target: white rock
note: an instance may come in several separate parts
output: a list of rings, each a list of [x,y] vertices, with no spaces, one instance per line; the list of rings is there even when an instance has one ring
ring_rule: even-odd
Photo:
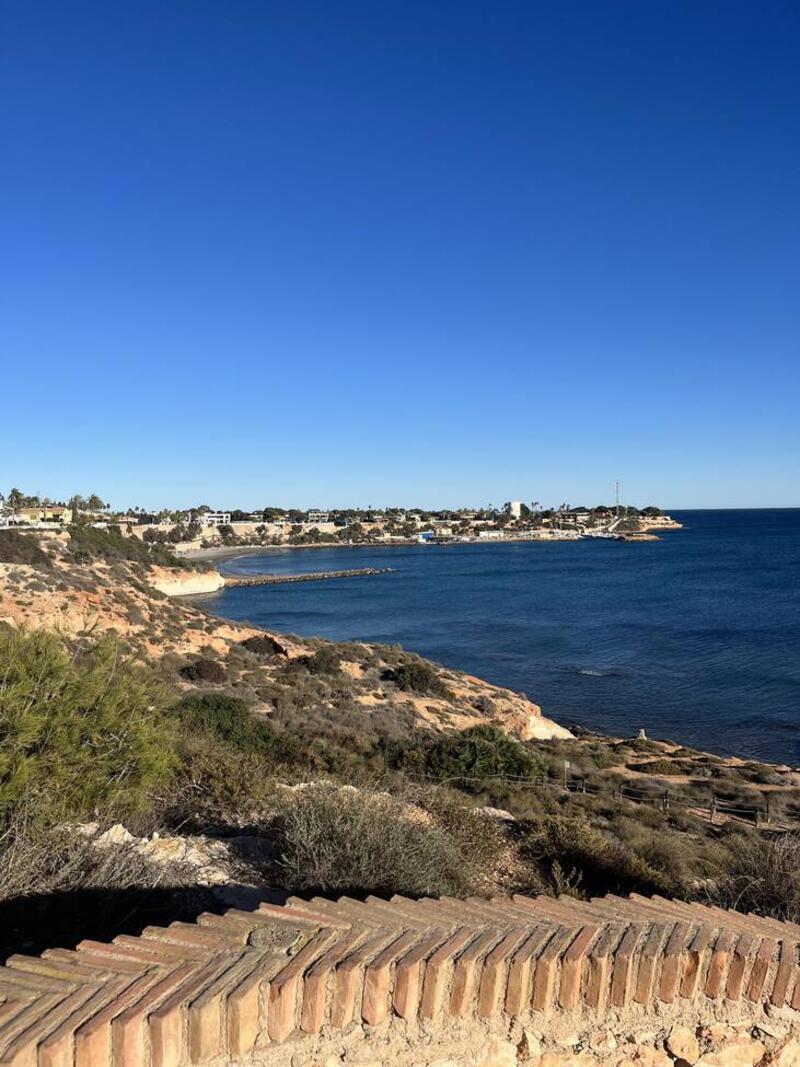
[[[98,847],[106,847],[118,845],[129,844],[136,840],[130,832],[121,824],[115,824],[97,838],[94,843]]]
[[[700,1050],[698,1041],[693,1030],[685,1026],[675,1025],[670,1032],[665,1044],[668,1051],[678,1059],[683,1060],[692,1065],[696,1063],[700,1056]]]
[[[515,822],[516,818],[509,811],[489,806],[485,806],[476,809],[477,814],[496,819],[499,821],[511,822]]]

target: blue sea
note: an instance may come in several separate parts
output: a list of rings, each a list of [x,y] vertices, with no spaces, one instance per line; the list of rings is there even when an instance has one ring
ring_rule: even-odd
[[[288,585],[231,588],[201,601],[214,614],[284,632],[399,644],[432,659],[527,694],[549,716],[565,724],[580,723],[597,731],[628,737],[639,730],[712,751],[800,764],[800,509],[673,512],[686,528],[664,534],[660,542],[631,544],[610,541],[259,551],[226,562],[222,569],[239,574],[292,573],[360,567],[393,567],[393,574]]]

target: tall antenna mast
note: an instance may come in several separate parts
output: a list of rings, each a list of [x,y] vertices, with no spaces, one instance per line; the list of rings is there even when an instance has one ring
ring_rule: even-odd
[[[620,512],[620,485],[619,480],[615,480],[615,486],[616,513],[617,518],[619,518]]]

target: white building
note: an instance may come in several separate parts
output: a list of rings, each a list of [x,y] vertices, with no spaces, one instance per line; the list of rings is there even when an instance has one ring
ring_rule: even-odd
[[[199,517],[200,525],[209,526],[229,525],[231,521],[231,517],[230,513],[216,512],[204,512]]]
[[[309,509],[307,521],[310,523],[327,523],[329,520],[329,512],[315,509]]]
[[[522,514],[522,507],[523,505],[521,501],[510,501],[506,506],[506,511],[512,518],[519,519]]]

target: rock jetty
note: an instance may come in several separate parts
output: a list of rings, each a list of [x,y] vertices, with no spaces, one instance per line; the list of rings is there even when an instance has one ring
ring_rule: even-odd
[[[363,568],[313,572],[291,575],[265,574],[247,576],[229,575],[224,576],[226,587],[235,586],[254,586],[327,580],[343,578],[364,577],[392,573],[395,568],[378,568],[369,567]]]

